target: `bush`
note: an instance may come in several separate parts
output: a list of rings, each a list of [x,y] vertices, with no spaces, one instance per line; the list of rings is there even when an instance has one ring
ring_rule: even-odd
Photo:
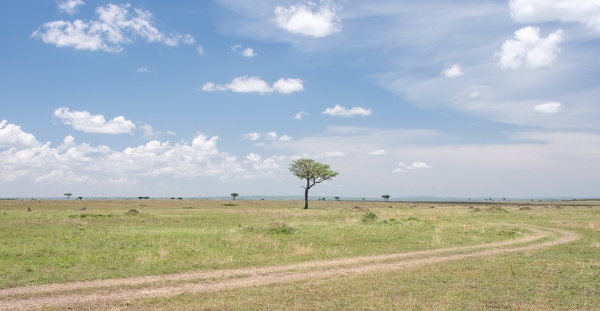
[[[239,206],[236,204],[232,203],[228,203],[226,204],[222,204],[222,206]]]
[[[279,233],[286,234],[290,234],[294,233],[295,229],[292,227],[286,224],[286,223],[282,221],[280,222],[273,222],[268,225],[267,231],[270,233],[278,234]]]
[[[131,209],[129,210],[124,214],[131,215],[138,215],[139,213],[139,211],[135,209]]]
[[[362,218],[362,222],[365,223],[370,223],[374,222],[378,220],[378,216],[372,212],[367,212],[369,213],[364,214]]]

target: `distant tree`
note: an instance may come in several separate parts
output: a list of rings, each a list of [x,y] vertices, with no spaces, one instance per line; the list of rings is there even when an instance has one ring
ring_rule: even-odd
[[[144,197],[145,200],[148,200],[150,198],[148,197]]]
[[[305,204],[304,209],[308,209],[308,193],[310,188],[319,183],[330,180],[337,176],[339,173],[335,171],[331,170],[329,165],[319,163],[311,159],[299,159],[290,164],[289,170],[293,175],[301,179],[306,179],[306,186],[302,186],[305,190]]]
[[[71,195],[72,197],[72,193],[66,193],[63,195],[67,197],[67,198],[68,200]]]
[[[172,197],[169,199],[174,200],[175,200],[175,197]]]
[[[178,200],[182,200],[184,198],[178,198]]]
[[[84,198],[82,197],[78,197],[78,200],[82,200]]]
[[[388,202],[388,201],[390,197],[390,195],[382,195],[382,197],[384,200],[384,201]]]
[[[139,199],[140,200],[144,198],[145,197],[140,197],[142,196],[138,197]]]
[[[339,201],[340,197],[335,197],[333,198],[337,201]]]
[[[365,198],[362,198],[362,201],[365,201]]]
[[[240,195],[239,194],[234,192],[234,193],[229,194],[233,197],[233,200],[236,200],[236,197]]]
[[[506,201],[506,198],[503,198],[503,201]]]
[[[327,200],[325,199],[327,198],[322,198],[323,201]]]

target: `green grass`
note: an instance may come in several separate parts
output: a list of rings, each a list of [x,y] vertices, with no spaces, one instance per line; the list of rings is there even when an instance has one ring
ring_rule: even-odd
[[[407,204],[362,202],[314,202],[309,210],[302,210],[302,202],[258,201],[240,201],[236,207],[224,207],[219,201],[144,201],[145,207],[128,201],[96,202],[16,202],[0,202],[0,288],[56,282],[113,278],[140,275],[157,275],[166,273],[272,265],[316,260],[450,247],[513,239],[527,234],[518,224],[560,228],[579,233],[583,238],[571,243],[540,250],[447,262],[409,269],[330,278],[231,290],[207,294],[187,294],[169,298],[148,299],[102,305],[127,310],[216,310],[345,309],[364,310],[511,310],[599,310],[600,298],[600,202],[585,202],[591,206],[564,206],[561,210],[549,205],[529,205],[533,210],[519,210],[519,205],[502,204],[503,210],[488,210],[489,206],[479,205],[471,209],[464,205],[445,204],[430,210],[430,203],[410,209]],[[130,216],[125,213],[134,207],[140,213]],[[30,205],[34,212],[26,211]]]

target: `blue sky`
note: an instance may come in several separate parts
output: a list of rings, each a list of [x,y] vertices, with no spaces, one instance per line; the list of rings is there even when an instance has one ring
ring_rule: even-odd
[[[388,194],[394,197],[421,195],[469,197],[598,196],[600,162],[599,85],[600,0],[420,1],[237,1],[108,1],[74,0],[40,1],[6,0],[0,7],[0,196],[59,196],[66,191],[78,196],[217,196],[237,192],[241,195],[302,195],[301,183],[286,170],[291,161],[306,156],[328,164],[340,173],[336,179],[312,189],[310,195],[367,197]]]

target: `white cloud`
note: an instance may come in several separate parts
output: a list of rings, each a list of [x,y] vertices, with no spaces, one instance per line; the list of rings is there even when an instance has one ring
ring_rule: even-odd
[[[146,68],[144,67],[142,68],[138,68],[137,71],[139,73],[147,73],[151,72]]]
[[[322,112],[322,114],[326,114],[334,116],[338,116],[353,117],[354,115],[367,116],[371,115],[371,109],[365,109],[361,107],[352,107],[351,109],[347,109],[340,105],[335,105],[335,107],[331,108],[327,108],[326,110]]]
[[[477,98],[482,94],[478,91],[476,91],[472,92],[470,95],[469,93],[469,98]]]
[[[455,64],[450,67],[445,69],[441,74],[449,78],[452,78],[460,76],[464,74],[461,69],[460,65],[459,64]]]
[[[204,55],[206,54],[204,49],[200,44],[196,49],[199,55]]]
[[[320,6],[313,2],[303,2],[287,7],[281,6],[277,6],[275,10],[276,17],[273,21],[278,27],[292,33],[317,38],[324,37],[340,31],[342,27],[340,18],[336,15],[340,8],[335,5],[332,1],[326,0],[321,0]]]
[[[264,143],[260,142],[258,143],[253,143],[254,146],[264,146]]]
[[[277,92],[284,94],[291,94],[291,93],[304,90],[301,79],[284,79],[282,78],[277,81],[271,86],[259,77],[253,76],[254,77],[241,76],[240,77],[234,78],[231,83],[223,85],[215,84],[211,82],[206,82],[201,89],[204,91],[220,91],[231,90],[232,92],[245,93],[249,93],[254,92],[262,94]]]
[[[347,155],[346,153],[338,151],[331,151],[327,152],[323,152],[309,153],[304,153],[300,155],[295,155],[289,158],[293,160],[304,158],[314,158],[312,159],[326,158],[343,157]]]
[[[207,82],[203,85],[202,90],[203,91],[210,91],[208,92],[217,91],[224,91],[228,89],[224,86],[215,84],[211,82]]]
[[[47,183],[51,184],[60,183],[65,183],[69,184],[80,183],[90,180],[90,177],[86,175],[82,176],[77,176],[73,171],[59,170],[54,170],[49,173],[35,178],[34,179],[34,183]]]
[[[291,79],[293,78],[285,79],[281,78],[273,84],[273,89],[278,92],[281,93],[286,94],[290,94],[294,92],[302,91],[304,90],[303,81],[300,79]]]
[[[86,4],[81,0],[68,0],[58,3],[58,7],[60,12],[62,12],[66,13],[70,15],[76,14],[78,10],[77,7]]]
[[[386,154],[385,150],[384,149],[380,149],[378,150],[374,150],[369,152],[367,155],[372,156],[382,155]]]
[[[277,170],[281,166],[276,163],[274,158],[268,158],[259,163],[254,164],[253,167],[256,170]]]
[[[235,45],[231,47],[231,50],[234,52],[238,52],[236,51],[242,47],[242,45],[237,44],[239,45]]]
[[[250,132],[252,133],[243,134],[242,137],[243,139],[247,139],[253,141],[260,139],[261,135],[260,133],[254,132]]]
[[[136,180],[130,180],[128,177],[124,176],[119,177],[121,178],[113,179],[108,179],[108,182],[114,185],[121,186],[129,186],[133,185],[138,184],[138,181]]]
[[[98,19],[87,22],[79,20],[73,22],[59,20],[43,24],[38,30],[33,32],[32,37],[40,38],[43,42],[61,47],[72,47],[77,50],[101,50],[109,52],[120,52],[123,48],[119,45],[133,42],[136,37],[142,38],[149,42],[156,42],[175,47],[181,40],[185,43],[194,42],[193,37],[188,34],[184,36],[176,34],[166,35],[152,25],[153,17],[151,12],[141,9],[133,9],[134,13],[129,12],[129,4],[121,5],[109,4],[95,8]]]
[[[177,135],[177,133],[173,131],[170,131],[170,130],[166,132],[167,135],[171,135],[172,136]]]
[[[416,170],[427,169],[431,168],[431,166],[423,162],[414,162],[414,163],[410,165],[406,165],[405,163],[401,162],[398,164],[398,168],[392,171],[395,172],[399,173],[403,172],[406,172],[410,170]]]
[[[301,120],[303,116],[309,115],[308,113],[304,111],[301,111],[297,113],[294,118],[298,120]]]
[[[278,136],[275,132],[266,132],[268,133],[264,133],[264,139],[267,140],[276,140]]]
[[[242,51],[241,55],[245,57],[252,57],[257,56],[257,55],[252,48],[247,48]]]
[[[250,162],[259,162],[261,160],[261,156],[253,153],[251,153],[246,157],[249,163]]]
[[[263,80],[258,77],[254,77],[242,76],[233,79],[231,83],[226,85],[227,88],[234,92],[244,93],[257,92],[262,94],[269,93],[273,92],[273,89]]]
[[[25,147],[33,147],[39,145],[39,143],[32,134],[23,132],[20,126],[13,124],[7,124],[7,120],[2,120],[0,123],[0,147],[12,147],[16,146]]]
[[[547,102],[547,103],[536,105],[533,109],[534,111],[547,114],[551,114],[556,113],[560,110],[561,106],[561,103],[557,102]]]
[[[292,139],[293,138],[287,135],[284,135],[280,137],[279,136],[278,140],[283,141],[288,141]]]
[[[503,44],[501,52],[498,52],[494,55],[499,58],[499,64],[502,69],[515,68],[519,68],[524,65],[529,68],[542,68],[551,66],[558,54],[561,50],[559,46],[564,40],[564,32],[560,29],[550,34],[545,38],[540,37],[540,28],[528,26],[520,29],[514,33],[515,39],[509,39]]]
[[[509,0],[509,7],[511,16],[515,21],[523,23],[540,23],[553,21],[570,22],[576,22],[582,24],[596,32],[600,32],[600,1],[596,0],[554,0],[550,1],[546,0]]]
[[[106,121],[103,115],[92,115],[86,111],[76,111],[70,112],[68,107],[62,107],[54,110],[54,116],[61,119],[62,123],[68,125],[72,125],[74,129],[90,133],[118,134],[131,133],[136,127],[133,122],[127,120],[122,116],[116,117],[106,123]]]
[[[189,34],[185,34],[182,39],[183,43],[190,45],[196,43],[194,37]]]

